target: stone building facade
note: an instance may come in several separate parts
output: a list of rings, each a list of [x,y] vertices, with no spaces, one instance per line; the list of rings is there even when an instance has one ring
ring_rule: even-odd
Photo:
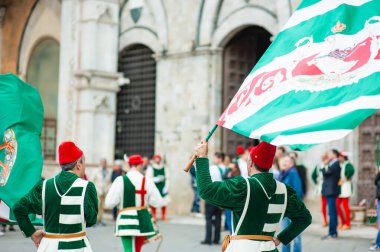
[[[257,0],[87,0],[2,0],[0,4],[0,73],[14,72],[40,89],[45,108],[45,119],[42,140],[45,158],[44,175],[49,176],[58,170],[55,162],[57,145],[60,141],[70,139],[76,141],[85,151],[88,163],[94,167],[102,156],[110,160],[122,157],[124,153],[130,154],[139,153],[149,156],[156,152],[163,154],[172,175],[172,212],[183,213],[189,210],[192,198],[189,176],[182,171],[196,143],[206,135],[241,84],[243,79],[260,57],[300,2],[296,0],[277,0],[273,1]],[[367,120],[357,131],[339,142],[315,147],[302,155],[304,161],[311,169],[318,161],[321,151],[334,145],[352,152],[354,162],[359,169],[358,198],[371,196],[374,159],[374,135],[379,133],[379,116]],[[211,151],[222,150],[232,154],[236,144],[245,144],[250,141],[230,132],[218,129],[210,142]]]

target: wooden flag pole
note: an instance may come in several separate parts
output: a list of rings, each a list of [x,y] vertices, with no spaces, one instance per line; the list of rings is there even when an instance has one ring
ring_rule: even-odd
[[[195,162],[196,156],[195,154],[194,154],[186,166],[184,170],[186,172],[188,172],[191,168],[194,162]],[[205,140],[207,143],[208,141],[211,137],[217,128],[218,126],[219,125],[215,125],[210,131],[206,137]]]

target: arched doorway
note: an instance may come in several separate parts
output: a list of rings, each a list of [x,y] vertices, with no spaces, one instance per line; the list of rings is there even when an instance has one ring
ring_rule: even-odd
[[[155,104],[156,82],[156,63],[153,57],[153,51],[144,45],[138,44],[126,48],[120,52],[118,71],[124,73],[124,76],[130,80],[130,84],[122,86],[120,91],[117,96],[117,109],[115,151],[116,158],[122,158],[125,152],[127,155],[138,154],[151,157],[154,153],[155,125]]]
[[[26,76],[27,82],[33,85],[39,90],[44,107],[44,117],[43,128],[41,136],[41,141],[44,158],[46,160],[55,160],[56,154],[57,117],[58,103],[59,64],[59,43],[52,39],[48,38],[39,42],[35,47],[30,57],[27,69]]]
[[[224,48],[223,55],[223,109],[226,108],[236,93],[247,75],[269,46],[271,42],[270,41],[271,34],[266,30],[257,26],[251,26],[240,31],[228,42]],[[226,129],[223,129],[222,139],[223,149],[228,155],[235,156],[235,149],[237,145],[243,145],[244,147],[248,147],[248,145],[252,144],[252,140]]]

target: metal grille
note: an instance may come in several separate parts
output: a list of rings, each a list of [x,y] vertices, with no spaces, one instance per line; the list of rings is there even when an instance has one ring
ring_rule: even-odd
[[[154,152],[155,124],[155,97],[156,63],[153,57],[153,53],[148,47],[141,45],[134,45],[123,50],[119,56],[119,72],[123,72],[125,77],[130,78],[130,84],[123,86],[117,96],[117,111],[116,134],[116,141],[115,154],[116,158],[121,158],[126,153],[127,155],[136,154],[140,154],[146,156],[152,156]]]
[[[44,118],[42,131],[41,136],[41,144],[44,157],[45,160],[55,160],[56,156],[56,145],[57,125],[57,121],[56,119],[48,118]]]
[[[223,55],[224,59],[223,68],[224,73],[223,84],[223,109],[226,108],[236,93],[247,75],[263,54],[270,44],[270,34],[264,29],[260,27],[248,27],[240,32],[232,38],[226,46]],[[228,155],[235,156],[235,149],[237,145],[243,145],[244,147],[248,147],[248,145],[252,144],[252,140],[224,128],[222,136],[223,140],[223,149]]]

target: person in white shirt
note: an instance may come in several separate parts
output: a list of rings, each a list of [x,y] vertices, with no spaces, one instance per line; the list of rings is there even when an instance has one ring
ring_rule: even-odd
[[[248,176],[247,159],[249,154],[247,150],[245,150],[243,146],[238,146],[236,149],[236,155],[237,153],[236,162],[240,170],[240,175],[245,178],[246,178],[250,177]]]
[[[100,167],[96,170],[91,179],[91,180],[95,185],[98,196],[99,207],[98,216],[98,224],[101,225],[105,226],[105,224],[103,221],[104,205],[106,196],[110,187],[111,183],[111,170],[107,168],[107,160],[103,158],[103,159],[100,160]]]
[[[206,231],[205,240],[200,243],[204,245],[219,244],[220,240],[221,224],[221,218],[222,210],[218,207],[207,202],[205,202],[205,207],[206,213],[205,217],[206,221]],[[210,173],[212,181],[222,181],[225,175],[227,170],[224,164],[225,154],[221,152],[216,152],[214,156],[214,165],[210,165]],[[212,230],[214,226],[214,239],[212,239]]]

